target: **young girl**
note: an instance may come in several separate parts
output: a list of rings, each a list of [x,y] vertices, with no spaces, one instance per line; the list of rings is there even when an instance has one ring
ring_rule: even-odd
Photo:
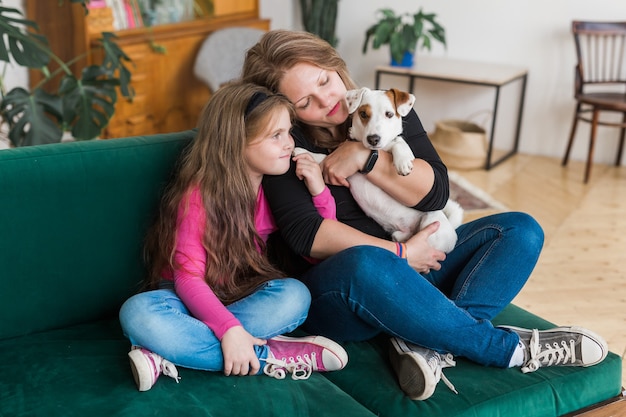
[[[223,371],[225,375],[253,375],[262,373],[282,379],[288,371],[294,379],[307,378],[312,371],[329,371],[341,369],[347,364],[347,355],[341,346],[322,336],[295,338],[280,336],[293,330],[305,320],[310,304],[310,295],[305,285],[292,278],[276,279],[282,274],[271,265],[264,253],[266,238],[277,229],[261,187],[264,174],[279,175],[289,170],[294,143],[290,133],[293,109],[287,98],[251,84],[233,83],[222,88],[212,96],[201,115],[198,134],[183,154],[174,179],[165,192],[157,221],[148,234],[146,252],[149,273],[146,285],[151,291],[139,293],[125,302],[120,311],[120,322],[133,347],[129,354],[133,375],[140,391],[148,390],[153,386],[161,372],[179,381],[176,366],[212,371]],[[305,156],[295,158],[299,176],[311,193],[313,202],[323,216],[333,218],[335,204],[315,162]]]

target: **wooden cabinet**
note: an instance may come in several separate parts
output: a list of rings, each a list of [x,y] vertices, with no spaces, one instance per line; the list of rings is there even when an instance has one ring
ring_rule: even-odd
[[[26,10],[27,16],[39,24],[41,32],[47,36],[53,51],[66,61],[85,53],[85,58],[74,66],[73,70],[78,71],[90,62],[98,58],[97,52],[91,52],[104,30],[114,32],[118,38],[116,42],[132,60],[129,66],[136,95],[131,104],[119,97],[114,116],[103,133],[102,138],[111,138],[179,131],[195,127],[199,113],[210,95],[208,88],[193,75],[193,67],[196,55],[204,39],[212,32],[220,28],[240,26],[269,30],[269,20],[259,18],[258,0],[214,0],[214,16],[184,22],[141,28],[113,31],[111,15],[106,10],[91,11],[87,16],[81,6],[65,0],[60,7],[57,1],[28,0]],[[39,81],[42,76],[37,72],[31,71],[31,85]],[[156,53],[151,46],[151,42],[164,47],[165,53]]]

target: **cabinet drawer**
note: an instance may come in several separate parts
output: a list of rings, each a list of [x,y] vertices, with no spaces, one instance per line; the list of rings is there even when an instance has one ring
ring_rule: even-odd
[[[241,13],[249,13],[257,11],[257,0],[214,0],[214,12],[215,16],[222,16]]]

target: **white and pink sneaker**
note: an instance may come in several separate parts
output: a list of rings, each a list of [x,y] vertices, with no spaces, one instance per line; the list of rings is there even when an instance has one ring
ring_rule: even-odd
[[[139,391],[146,391],[152,388],[161,373],[176,380],[177,384],[180,378],[174,364],[153,352],[138,346],[133,346],[128,354],[133,375],[135,381]]]
[[[268,340],[269,353],[263,371],[267,375],[279,379],[284,379],[287,373],[291,373],[294,380],[309,378],[313,371],[325,372],[343,369],[348,361],[348,356],[345,350],[337,343],[327,338],[320,336],[310,336],[297,338],[284,336],[278,336]]]

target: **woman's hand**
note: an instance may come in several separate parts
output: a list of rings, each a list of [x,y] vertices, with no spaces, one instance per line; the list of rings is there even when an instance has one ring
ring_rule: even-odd
[[[366,163],[371,151],[363,146],[363,144],[355,141],[347,140],[340,144],[338,148],[336,149],[322,161],[321,165],[324,181],[328,184],[350,187],[347,178],[354,174],[363,168]]]
[[[437,231],[439,227],[439,222],[434,222],[417,233],[406,242],[408,259],[407,260],[410,266],[418,272],[426,274],[433,270],[439,270],[441,267],[440,262],[446,259],[446,254],[432,247],[428,242],[428,237]]]
[[[261,346],[266,344],[265,340],[253,337],[241,326],[235,326],[227,330],[221,341],[221,346],[224,359],[224,373],[226,376],[233,375],[254,375],[258,373],[260,369],[260,363],[254,350],[254,346]]]
[[[303,180],[309,192],[312,196],[316,196],[323,192],[326,186],[322,173],[320,165],[316,162],[310,154],[303,153],[293,157],[293,159],[296,163],[296,168],[295,172],[297,177],[301,180]]]

